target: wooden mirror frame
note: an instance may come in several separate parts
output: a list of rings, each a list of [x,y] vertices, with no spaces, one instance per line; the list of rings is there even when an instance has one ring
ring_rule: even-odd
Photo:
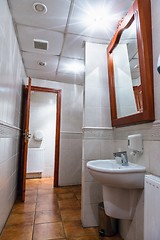
[[[150,0],[135,0],[127,15],[121,20],[120,20],[116,31],[112,39],[107,48],[108,66],[109,83],[110,99],[111,112],[112,126],[117,127],[136,124],[154,121],[155,117],[154,112],[154,103],[153,80],[153,70],[152,49],[151,12],[151,5]],[[117,117],[116,100],[115,88],[114,79],[114,66],[112,52],[119,42],[122,34],[124,30],[130,26],[135,19],[136,23],[136,28],[137,36],[138,50],[140,70],[140,74],[143,96],[143,112],[139,112],[135,114],[119,118]]]

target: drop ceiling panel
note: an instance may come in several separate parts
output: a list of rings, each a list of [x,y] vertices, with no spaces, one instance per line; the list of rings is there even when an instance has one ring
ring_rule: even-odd
[[[70,74],[58,73],[56,77],[56,81],[60,82],[73,84],[82,85],[84,84],[84,74],[78,75],[80,74]]]
[[[18,37],[19,42],[21,50],[25,51],[41,53],[45,53],[49,54],[58,55],[60,54],[63,42],[63,34],[58,32],[46,30],[38,28],[30,27],[21,25],[17,25]],[[46,50],[38,49],[34,48],[34,39],[43,40],[48,41],[48,50]]]
[[[55,72],[46,72],[35,70],[30,69],[26,69],[26,73],[28,77],[40,79],[49,80],[55,81]]]
[[[56,56],[53,56],[44,54],[40,54],[25,52],[23,52],[22,55],[25,67],[25,68],[30,69],[41,70],[39,71],[47,72],[49,71],[56,72],[56,71],[58,64],[58,59],[60,59]],[[41,62],[46,62],[46,66],[40,66],[38,63]]]
[[[74,5],[69,24],[68,31],[69,33],[73,33],[81,35],[104,39],[108,40],[111,39],[116,29],[118,21],[123,17],[124,17],[131,5],[133,1],[131,0],[98,0],[100,1],[92,0],[75,0]],[[97,12],[99,8],[104,13],[104,17],[108,19],[105,22],[105,27],[104,24],[99,25],[96,29],[94,22],[98,14]],[[100,18],[102,17],[99,12],[99,20],[101,20]],[[91,21],[93,22],[91,25]]]
[[[101,43],[106,44],[107,41],[105,40],[100,39],[92,38],[76,35],[71,34],[67,34],[65,38],[64,46],[63,47],[62,56],[72,58],[84,59],[84,54],[85,42]]]
[[[59,74],[60,72],[63,73],[71,74],[69,73],[73,74],[74,70],[74,65],[75,63],[81,66],[84,66],[84,62],[83,60],[68,58],[62,57],[59,63],[58,72]],[[73,69],[72,67],[73,65]]]
[[[12,15],[16,23],[44,28],[49,29],[59,30],[62,31],[65,29],[68,15],[71,1],[67,0],[47,0],[39,1],[47,6],[47,13],[45,14],[40,13],[36,13],[33,8],[33,4],[38,1],[30,0],[8,0]]]
[[[67,0],[42,0],[41,3],[45,4],[47,8],[47,14],[36,13],[33,8],[34,0],[8,0],[9,5],[17,30],[16,32],[27,74],[33,78],[52,80],[69,83],[78,84],[82,84],[84,81],[84,73],[78,74],[73,74],[75,62],[84,65],[84,42],[89,42],[107,44],[113,35],[117,26],[117,24],[121,17],[125,15],[134,0],[73,0],[75,1]],[[91,29],[89,25],[84,24],[84,18],[94,11],[97,12],[99,3],[104,10],[106,6],[105,14],[108,18],[105,26],[101,25],[98,29]],[[34,39],[49,41],[48,50],[35,49],[33,43]],[[37,65],[39,61],[48,63],[45,67]],[[69,71],[68,66],[72,66]],[[96,6],[96,10],[92,9]]]

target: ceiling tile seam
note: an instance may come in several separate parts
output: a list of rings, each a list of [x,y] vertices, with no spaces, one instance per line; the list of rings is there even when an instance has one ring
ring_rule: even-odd
[[[64,31],[63,43],[62,46],[61,51],[59,57],[59,59],[56,71],[56,75],[57,75],[59,67],[60,61],[62,56],[63,48],[64,50],[64,45],[65,41],[68,28],[71,16],[73,9],[74,4],[74,0],[71,0],[71,2],[69,10],[67,19],[66,24]]]
[[[36,68],[32,69],[34,68],[28,68],[30,67],[26,68],[26,70],[31,70],[40,72],[51,73],[56,73],[56,71],[44,71],[44,68],[43,70],[39,69],[34,69]]]
[[[51,53],[47,52],[48,53],[43,52],[45,53],[42,52],[34,51],[29,50],[31,51],[23,50],[21,48],[21,52],[24,53],[28,53],[39,54],[43,55],[43,54],[47,56],[48,55],[49,56],[58,57],[59,59],[59,55],[55,55]],[[44,51],[45,51],[45,50],[44,49]]]
[[[28,25],[26,24],[16,23],[14,19],[13,20],[13,16],[12,19],[14,23],[16,26],[17,27],[18,25],[21,26],[32,28],[34,28],[42,30],[47,31],[47,30],[52,32],[64,34],[65,30],[64,31],[56,30],[49,28],[46,27],[46,28],[34,26]],[[90,36],[84,35],[80,33],[79,34],[73,33],[69,31],[68,32],[68,27],[67,30],[66,34],[68,34],[80,37],[89,38],[95,40],[93,39],[100,40],[109,41],[107,42],[111,41],[109,39],[107,40],[103,38],[99,38]],[[18,33],[18,31],[15,32]]]

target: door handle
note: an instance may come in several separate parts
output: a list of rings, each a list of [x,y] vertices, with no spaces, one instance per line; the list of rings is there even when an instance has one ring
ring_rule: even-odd
[[[23,134],[23,136],[25,140],[25,142],[29,140],[31,138],[31,134],[29,132],[25,131]]]

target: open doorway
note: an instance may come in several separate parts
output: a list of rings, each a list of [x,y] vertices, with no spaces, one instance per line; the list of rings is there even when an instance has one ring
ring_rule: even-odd
[[[53,158],[54,162],[54,170],[53,168],[54,175],[53,186],[57,187],[58,185],[59,171],[59,159],[60,139],[60,126],[61,106],[61,90],[59,90],[48,88],[44,88],[35,86],[31,86],[31,80],[29,77],[29,83],[24,92],[25,92],[24,97],[25,95],[24,105],[23,103],[24,113],[23,133],[22,152],[22,160],[20,177],[21,186],[20,187],[20,194],[22,201],[25,201],[25,195],[26,181],[27,163],[28,141],[30,136],[29,129],[29,124],[30,106],[31,92],[39,92],[48,93],[56,95],[56,120],[55,141],[55,153]]]
[[[57,94],[53,93],[34,91],[31,90],[30,105],[30,110],[29,129],[30,137],[28,147],[27,169],[26,174],[26,179],[39,178],[43,178],[54,177],[55,150],[55,146],[56,124],[56,95]]]

